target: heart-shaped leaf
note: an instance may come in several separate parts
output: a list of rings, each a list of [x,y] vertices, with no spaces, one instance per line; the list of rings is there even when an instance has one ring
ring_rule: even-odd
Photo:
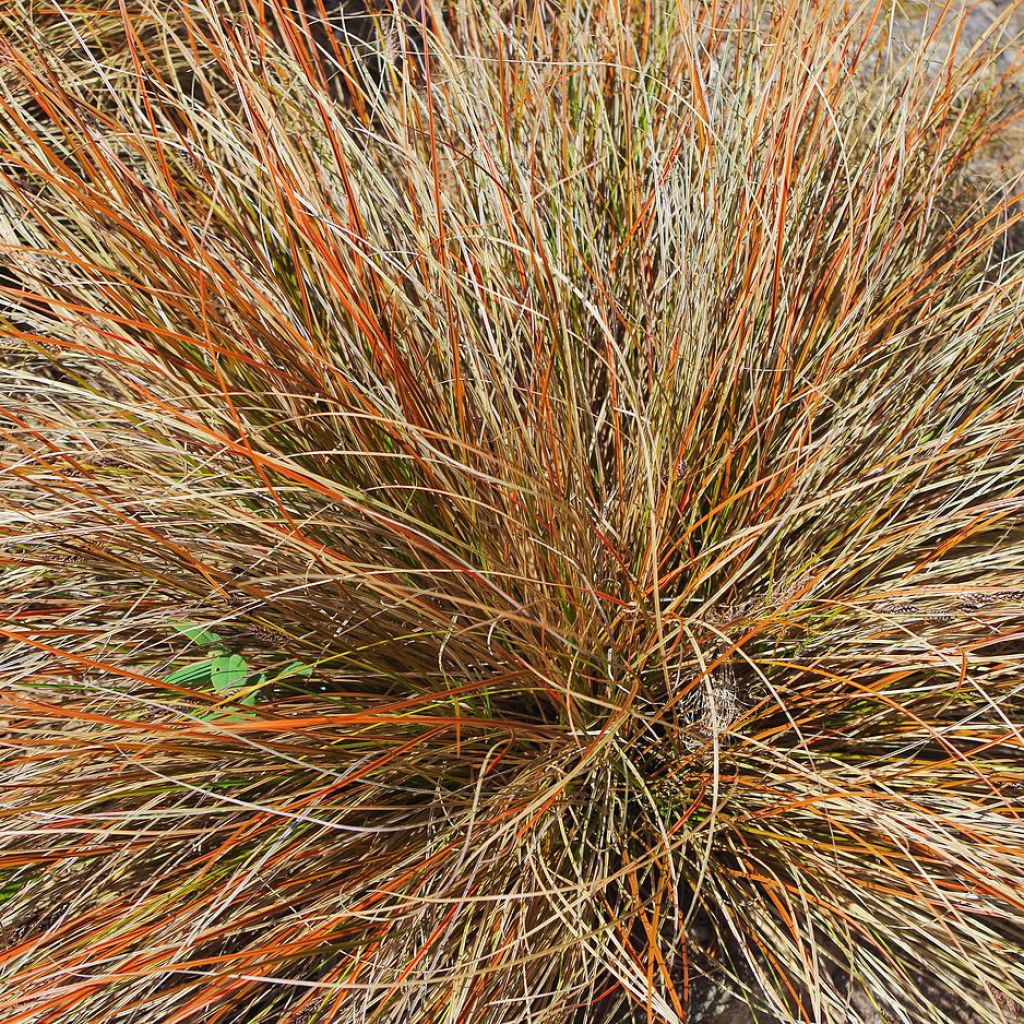
[[[194,643],[203,646],[215,644],[221,641],[220,635],[200,624],[182,623],[173,623],[173,628],[179,633],[185,636]]]
[[[213,689],[219,691],[237,688],[243,684],[248,674],[248,666],[246,661],[241,655],[233,654],[215,658],[212,663],[211,678]]]
[[[286,678],[297,676],[302,677],[309,677],[313,671],[313,667],[298,661],[293,661],[280,672],[276,678],[279,680]]]

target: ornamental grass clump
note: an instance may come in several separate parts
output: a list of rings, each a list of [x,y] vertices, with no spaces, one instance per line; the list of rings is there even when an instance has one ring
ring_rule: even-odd
[[[0,11],[0,245],[2,606],[0,676],[0,1018],[7,1024],[682,1024],[714,990],[782,1022],[1011,1020],[1024,1001],[1024,269],[1009,245],[1017,188],[980,161],[1018,113],[1015,51],[1000,49],[1001,22],[972,44],[949,11],[936,28],[895,36],[892,4],[452,1],[380,7],[351,30],[337,5],[228,0],[85,0],[71,5],[9,0]]]

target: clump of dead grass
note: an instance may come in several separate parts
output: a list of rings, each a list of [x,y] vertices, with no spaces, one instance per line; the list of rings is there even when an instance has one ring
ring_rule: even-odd
[[[783,1020],[946,1020],[935,982],[992,1021],[1023,998],[1021,526],[1024,435],[1020,268],[1000,244],[1013,194],[980,191],[972,162],[1012,115],[1009,90],[982,54],[887,48],[883,5],[464,3],[386,10],[355,38],[279,4],[94,0],[50,8],[14,0],[0,12],[0,244],[11,269],[4,283],[2,786],[0,809],[0,1008],[12,1023],[685,1021],[694,986],[709,977]]]

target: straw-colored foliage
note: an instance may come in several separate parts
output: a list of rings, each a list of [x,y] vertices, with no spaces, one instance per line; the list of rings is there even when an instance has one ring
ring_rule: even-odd
[[[1,387],[0,1018],[7,1024],[646,1024],[684,1021],[703,987],[725,987],[782,1021],[947,1021],[954,996],[990,1022],[1011,1018],[1024,995],[1024,346],[1022,268],[1004,242],[1014,190],[975,167],[1016,113],[1013,61],[989,64],[1000,26],[972,49],[950,31],[911,44],[891,37],[889,3],[461,0],[382,10],[351,36],[324,28],[321,6],[214,0],[7,0],[0,8]]]

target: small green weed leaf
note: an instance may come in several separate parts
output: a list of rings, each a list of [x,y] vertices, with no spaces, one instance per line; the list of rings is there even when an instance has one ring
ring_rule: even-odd
[[[264,683],[267,677],[265,673],[261,673],[252,679],[249,685],[253,690],[237,702],[244,706],[251,707],[255,705],[258,691],[257,688]]]
[[[19,892],[27,884],[28,879],[10,880],[0,886],[0,904],[15,897]]]
[[[248,666],[246,661],[241,655],[234,654],[214,658],[212,665],[211,677],[213,689],[217,691],[236,688],[243,684],[248,673]]]
[[[204,646],[215,644],[221,641],[220,635],[200,624],[184,623],[173,623],[173,628],[179,633],[185,636],[194,643]]]
[[[210,678],[215,659],[208,659],[179,669],[173,672],[165,678],[165,682],[173,684],[184,685],[195,683]]]
[[[298,661],[293,661],[280,672],[276,677],[278,680],[294,676],[309,677],[313,671],[313,667]]]

